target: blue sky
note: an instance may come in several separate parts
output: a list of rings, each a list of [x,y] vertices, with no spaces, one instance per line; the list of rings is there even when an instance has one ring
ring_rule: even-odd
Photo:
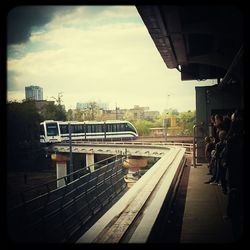
[[[109,104],[109,108],[113,109],[116,105],[121,108],[131,108],[135,105],[148,106],[152,110],[162,111],[167,108],[176,108],[180,111],[195,110],[195,86],[205,85],[196,81],[181,81],[180,73],[174,69],[168,69],[155,46],[135,6],[60,6],[40,6],[39,8],[25,7],[24,12],[20,11],[19,16],[15,13],[10,13],[8,21],[13,25],[8,31],[10,35],[14,35],[13,42],[8,45],[7,76],[7,99],[20,101],[25,98],[25,86],[37,85],[43,88],[44,99],[51,100],[52,96],[56,97],[60,91],[63,95],[63,103],[67,108],[75,108],[77,102],[101,101]]]

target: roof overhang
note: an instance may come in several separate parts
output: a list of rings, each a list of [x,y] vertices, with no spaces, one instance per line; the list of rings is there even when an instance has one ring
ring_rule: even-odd
[[[220,79],[230,74],[233,78],[238,79],[242,76],[241,71],[237,65],[241,65],[243,49],[243,18],[240,9],[230,6],[167,6],[163,5],[151,6],[136,6],[136,7],[150,34],[167,67],[171,69],[175,68],[181,71],[181,76],[182,80],[193,80]],[[229,71],[233,64],[234,70]]]

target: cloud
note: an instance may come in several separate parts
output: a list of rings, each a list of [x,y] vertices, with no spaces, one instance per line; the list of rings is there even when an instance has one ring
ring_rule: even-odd
[[[49,23],[57,12],[62,13],[70,11],[76,7],[58,6],[20,6],[13,9],[8,13],[7,24],[7,39],[8,45],[18,44],[27,42],[31,36],[32,28],[39,27]]]
[[[134,13],[131,9],[132,6],[52,6],[44,6],[21,6],[13,8],[8,14],[7,23],[7,37],[8,45],[18,44],[27,42],[31,36],[33,31],[52,22],[50,27],[54,27],[65,25],[75,25],[84,22],[93,28],[93,22],[97,24],[102,24],[103,20],[107,20],[108,17],[113,23],[116,19],[117,20],[121,21],[121,17],[125,20],[133,20]],[[65,22],[68,24],[63,24]]]
[[[19,76],[19,73],[13,70],[9,70],[8,73],[8,90],[11,91],[18,91],[22,90],[22,86],[18,80]]]

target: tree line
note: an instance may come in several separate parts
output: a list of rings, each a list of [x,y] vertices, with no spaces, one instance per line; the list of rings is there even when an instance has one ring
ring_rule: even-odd
[[[31,167],[35,165],[38,166],[44,156],[44,152],[40,144],[40,122],[47,120],[66,120],[66,111],[60,103],[49,102],[44,108],[39,111],[36,106],[35,101],[31,100],[23,100],[22,102],[18,102],[14,101],[7,103],[7,158],[8,168],[18,168],[22,169]]]
[[[194,111],[179,112],[175,109],[170,109],[166,110],[155,119],[139,119],[135,120],[131,119],[130,120],[135,126],[140,136],[148,136],[150,133],[150,128],[167,127],[166,129],[168,132],[168,129],[171,125],[170,120],[171,119],[167,117],[173,117],[173,115],[176,119],[176,127],[179,127],[180,132],[179,133],[180,136],[192,136],[193,134],[193,127],[195,123],[196,119],[196,112]],[[165,120],[167,124],[165,126]]]

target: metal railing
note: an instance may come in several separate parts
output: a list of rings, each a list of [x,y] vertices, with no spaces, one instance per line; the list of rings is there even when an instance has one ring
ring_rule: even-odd
[[[208,132],[211,130],[210,125],[202,124],[195,124],[193,127],[193,166],[196,167],[200,164],[196,163],[199,161],[204,161],[205,159],[205,154],[204,156],[205,149],[205,145],[204,140],[206,136],[212,136],[211,132]]]
[[[196,131],[197,125],[194,125],[193,128],[193,167],[196,168],[196,162],[197,158],[196,151],[196,138],[195,134],[196,136]]]
[[[47,191],[33,198],[23,192],[22,196],[23,198],[21,204],[11,209],[8,209],[8,233],[10,239],[19,242],[70,242],[78,231],[84,230],[90,220],[107,204],[126,188],[126,184],[124,180],[124,170],[122,167],[123,157],[114,156],[104,160],[109,161],[113,158],[113,161],[106,164],[100,167],[93,172],[87,173],[81,169],[71,174],[64,177],[65,186],[55,189],[51,189],[49,183],[45,184]],[[73,181],[69,181],[71,176],[74,176]],[[58,182],[58,179],[53,182]]]

